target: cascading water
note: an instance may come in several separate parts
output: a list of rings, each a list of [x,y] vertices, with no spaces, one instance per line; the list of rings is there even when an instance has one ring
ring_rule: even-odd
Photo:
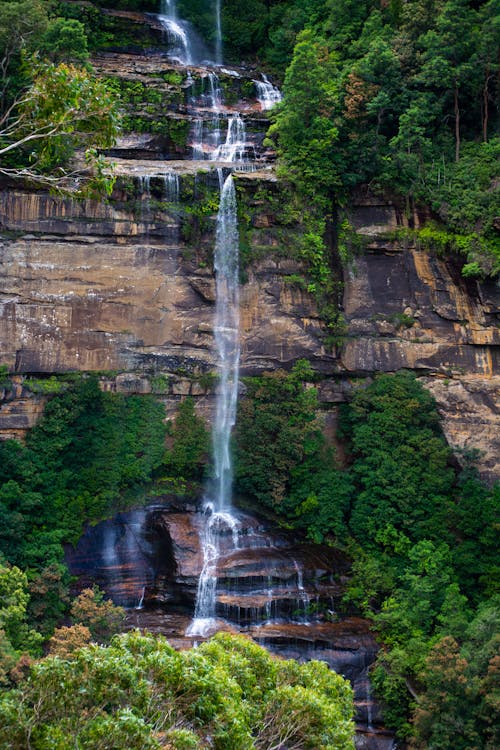
[[[191,97],[191,105],[195,108],[199,106],[208,111],[208,119],[198,117],[194,120],[191,140],[192,152],[192,158],[202,160],[210,156],[220,144],[221,140],[220,124],[222,105],[222,92],[218,77],[214,72],[209,72],[201,80],[201,91],[197,96],[194,92]]]
[[[244,122],[238,113],[228,119],[227,129],[225,142],[217,147],[211,154],[211,159],[217,161],[243,162],[245,158],[246,146],[246,131]]]
[[[230,451],[230,439],[236,416],[240,349],[239,336],[239,273],[238,252],[239,240],[237,218],[236,194],[232,174],[224,180],[223,171],[220,167],[218,171],[221,195],[217,220],[214,264],[216,273],[216,311],[214,332],[218,359],[219,386],[217,395],[215,420],[212,434],[214,467],[214,478],[211,489],[211,499],[205,502],[205,522],[201,538],[204,558],[203,568],[199,579],[194,619],[187,631],[187,635],[206,635],[215,627],[217,566],[224,537],[230,535],[233,548],[238,547],[238,530],[237,519],[231,514],[232,463]]]
[[[170,203],[177,203],[179,199],[179,175],[173,172],[169,172],[161,176],[163,180],[164,186],[164,193],[166,201]]]
[[[266,111],[270,109],[282,99],[281,93],[277,87],[276,87],[270,82],[265,74],[261,74],[262,79],[261,81],[255,80],[254,82],[257,94],[257,99],[259,102],[263,111]]]
[[[141,222],[144,228],[144,233],[147,240],[149,233],[151,216],[151,212],[150,208],[151,204],[150,200],[151,196],[151,175],[140,175],[138,179],[139,185],[139,193],[141,197],[140,214]]]
[[[162,4],[161,13],[158,17],[164,29],[170,45],[170,56],[176,59],[183,65],[189,65],[193,64],[193,57],[189,37],[185,23],[177,19],[177,12],[175,0],[162,0]]]
[[[196,118],[193,124],[191,139],[192,157],[195,160],[209,159],[214,161],[233,162],[244,162],[248,148],[246,140],[246,129],[244,121],[239,113],[230,115],[226,120],[226,135],[222,141],[221,124],[224,120],[223,115],[223,95],[219,77],[216,73],[210,72],[202,78],[201,92],[192,94],[190,103],[193,109],[201,107],[207,111],[207,116]]]

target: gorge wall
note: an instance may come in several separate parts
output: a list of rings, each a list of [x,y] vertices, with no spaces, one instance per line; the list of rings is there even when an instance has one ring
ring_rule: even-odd
[[[205,251],[213,235],[211,218],[196,247],[179,237],[174,241],[165,234],[179,233],[168,217],[153,212],[146,218],[133,200],[128,207],[118,182],[115,201],[105,204],[88,200],[81,203],[45,194],[5,188],[0,195],[2,235],[0,261],[0,360],[17,376],[15,389],[5,395],[0,407],[1,436],[21,435],[40,416],[40,399],[22,387],[23,375],[61,373],[74,370],[101,372],[104,387],[129,392],[159,391],[172,412],[179,398],[189,393],[199,398],[199,407],[209,418],[212,400],[201,376],[213,369],[213,334],[214,277]],[[499,289],[493,285],[484,286],[462,280],[452,266],[428,252],[386,237],[402,220],[395,206],[362,199],[348,208],[351,222],[365,239],[365,253],[356,256],[345,273],[344,312],[348,327],[343,345],[333,349],[325,346],[323,327],[312,296],[288,279],[301,271],[300,262],[287,255],[287,243],[294,239],[289,231],[281,245],[274,232],[280,219],[264,205],[253,205],[253,243],[270,248],[267,255],[250,262],[241,291],[242,373],[251,374],[280,367],[290,368],[298,358],[307,358],[322,376],[320,399],[332,407],[349,397],[353,379],[406,368],[416,370],[438,401],[447,438],[453,447],[481,450],[480,466],[485,476],[498,476],[498,397]],[[239,188],[253,204],[257,184],[276,188],[272,173],[239,174]],[[165,376],[159,389],[158,375]]]
[[[180,398],[189,393],[197,398],[198,408],[209,419],[212,408],[214,278],[212,264],[217,189],[213,162],[192,159],[190,140],[196,118],[209,116],[210,68],[180,65],[159,53],[139,54],[109,52],[94,59],[95,69],[121,91],[127,103],[126,132],[110,154],[117,179],[110,201],[77,200],[5,183],[0,189],[0,361],[13,375],[13,389],[3,392],[0,404],[0,437],[21,436],[41,415],[44,397],[24,387],[25,376],[81,371],[100,372],[103,388],[136,393],[156,392],[172,415]],[[408,226],[409,220],[398,204],[359,194],[344,211],[362,248],[344,270],[343,314],[348,328],[340,346],[328,346],[324,326],[307,286],[296,282],[304,271],[297,247],[301,221],[286,219],[286,191],[277,179],[263,140],[267,125],[266,114],[258,103],[254,71],[221,68],[218,73],[224,94],[223,117],[238,111],[246,124],[247,144],[258,170],[236,173],[243,263],[241,294],[241,371],[244,376],[291,365],[299,358],[307,358],[322,378],[319,388],[327,425],[333,430],[338,403],[348,399],[355,380],[405,368],[415,370],[437,400],[447,438],[454,448],[480,451],[479,467],[486,478],[499,477],[499,387],[498,362],[500,290],[493,282],[485,285],[462,279],[453,264],[399,236],[397,230]],[[147,45],[162,44],[162,29],[156,17],[114,12],[115,21],[128,25]],[[171,175],[175,175],[177,196],[168,193]]]

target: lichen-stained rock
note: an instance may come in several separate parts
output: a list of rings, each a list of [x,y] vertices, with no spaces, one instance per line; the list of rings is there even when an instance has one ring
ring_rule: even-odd
[[[184,259],[184,246],[163,235],[154,216],[149,222],[124,209],[89,201],[77,202],[49,195],[5,191],[1,196],[2,225],[16,236],[3,240],[0,255],[0,360],[17,372],[51,373],[72,370],[192,369],[211,370],[214,365],[212,324],[214,292],[213,271]],[[311,296],[288,285],[284,277],[290,272],[290,262],[267,260],[250,273],[248,283],[242,287],[242,369],[248,373],[287,365],[301,357],[327,362],[333,359],[321,343],[322,327]]]
[[[442,424],[445,435],[449,443],[456,451],[459,461],[463,461],[465,452],[473,450],[480,452],[478,463],[483,477],[494,480],[499,478],[500,436],[500,374],[490,378],[475,377],[468,374],[456,379],[433,378],[427,377],[422,379],[424,384],[435,398],[442,418]]]
[[[179,401],[188,394],[197,397],[197,412],[211,418],[214,400],[195,379],[215,368],[213,333],[215,288],[211,260],[214,220],[209,214],[203,231],[186,239],[181,212],[172,210],[162,197],[162,181],[169,166],[177,171],[185,195],[198,183],[202,196],[212,189],[209,162],[139,162],[121,159],[115,165],[120,178],[112,202],[76,201],[38,191],[4,189],[0,196],[0,360],[11,372],[49,374],[73,370],[115,372],[115,381],[102,386],[129,393],[158,393],[171,419]],[[452,264],[388,235],[405,221],[397,207],[364,199],[350,209],[351,221],[366,245],[364,254],[356,255],[345,275],[343,310],[348,329],[342,346],[335,350],[325,344],[325,330],[313,297],[299,281],[303,272],[294,249],[294,227],[279,224],[279,185],[272,170],[239,175],[240,200],[246,212],[245,195],[249,196],[255,249],[251,263],[243,269],[244,280],[240,290],[241,374],[250,375],[282,367],[289,369],[298,359],[305,358],[334,385],[335,395],[324,395],[333,416],[338,402],[349,398],[348,378],[408,368],[423,376],[436,397],[443,417],[443,427],[452,445],[481,450],[479,466],[486,477],[500,476],[495,439],[495,392],[500,338],[498,286],[462,279]],[[0,403],[0,436],[19,437],[37,421],[41,400],[25,397]],[[151,379],[155,373],[165,373],[170,387],[159,392]],[[151,206],[140,191],[146,176],[151,189]],[[273,199],[272,209],[257,193]]]

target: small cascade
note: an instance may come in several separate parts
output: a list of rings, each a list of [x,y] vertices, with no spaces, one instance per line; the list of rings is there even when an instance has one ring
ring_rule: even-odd
[[[366,694],[367,716],[367,723],[368,731],[373,731],[373,712],[372,701],[371,686],[368,669],[367,671],[366,688]]]
[[[179,192],[180,188],[179,179],[179,175],[174,172],[168,172],[162,176],[164,187],[164,191],[165,199],[168,203],[172,203],[176,204],[179,200]]]
[[[296,560],[293,560],[297,576],[297,586],[298,594],[297,601],[299,605],[296,615],[296,619],[304,624],[309,624],[309,619],[310,597],[304,587],[303,574],[303,569]]]
[[[170,48],[169,56],[175,59],[180,63],[184,65],[193,65],[193,58],[190,41],[185,22],[180,22],[177,18],[177,12],[175,0],[162,0],[162,5],[161,12],[158,17],[161,24],[165,31]]]
[[[207,112],[207,117],[197,117],[194,121],[191,138],[192,156],[193,160],[201,160],[209,158],[211,153],[221,144],[221,132],[220,128],[222,104],[222,92],[217,74],[209,71],[201,80],[201,91],[197,94],[194,90],[194,81],[191,87],[193,91],[190,98],[190,107],[198,112],[200,108]]]
[[[143,586],[140,598],[138,603],[135,609],[138,610],[142,610],[144,605],[144,600],[146,587],[144,586]]]
[[[140,202],[140,220],[144,227],[144,232],[147,238],[148,237],[151,218],[151,179],[150,175],[139,175],[138,178],[141,204]]]
[[[246,139],[246,131],[244,122],[238,113],[228,119],[227,129],[225,142],[219,145],[211,155],[211,159],[217,161],[240,162],[244,162],[247,148]]]
[[[272,108],[276,104],[281,101],[282,97],[280,90],[271,83],[265,74],[261,74],[262,80],[254,80],[257,93],[257,99],[261,106],[262,111],[266,111]]]
[[[151,572],[149,559],[150,551],[144,528],[146,513],[142,508],[117,517],[114,523],[101,523],[101,531],[100,558],[96,577],[102,587],[113,595],[113,600],[120,605],[134,607],[138,603],[143,603],[146,586],[151,579]]]
[[[202,117],[195,117],[191,137],[192,159],[197,160],[209,159],[214,161],[233,162],[241,163],[245,161],[248,151],[245,123],[240,114],[236,113],[224,118],[223,113],[223,96],[218,75],[211,71],[201,79],[201,90],[196,94],[194,82],[191,87],[193,91],[190,98],[190,108],[198,113],[200,108],[207,114]],[[225,120],[226,126],[226,133],[223,141],[221,125]]]

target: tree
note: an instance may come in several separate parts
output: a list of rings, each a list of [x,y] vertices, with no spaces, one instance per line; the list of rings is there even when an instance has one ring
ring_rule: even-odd
[[[19,69],[21,51],[33,52],[46,29],[48,23],[47,4],[42,0],[4,0],[1,7],[0,22],[0,112],[4,112],[7,106],[11,104],[17,93],[24,76]]]
[[[18,567],[0,564],[0,684],[4,685],[9,682],[11,674],[23,652],[38,654],[42,638],[38,633],[30,628],[27,622],[27,607],[29,600],[27,576]]]
[[[76,148],[86,148],[87,170],[93,171],[93,189],[103,189],[109,193],[112,183],[104,171],[105,164],[96,149],[110,147],[118,132],[118,112],[116,100],[103,81],[96,78],[88,71],[67,63],[46,64],[33,57],[28,67],[32,83],[21,95],[0,117],[0,156],[5,162],[0,168],[0,173],[8,177],[32,179],[39,183],[58,186],[70,185],[69,178],[83,170],[68,170],[68,163]]]
[[[125,612],[123,608],[114,605],[111,600],[104,598],[104,594],[96,585],[91,589],[84,589],[74,601],[71,607],[71,616],[75,623],[82,625],[88,628],[92,637],[100,642],[105,642],[109,640],[112,635],[118,631],[125,618]]]
[[[481,25],[478,37],[477,59],[482,71],[482,102],[481,106],[482,128],[482,136],[485,143],[489,138],[489,113],[491,105],[495,105],[498,112],[498,102],[495,93],[498,97],[499,50],[500,26],[500,0],[491,0],[479,7],[479,20]]]
[[[461,656],[458,643],[450,636],[446,636],[434,646],[427,659],[424,674],[427,690],[415,713],[415,725],[418,738],[414,743],[416,748],[432,747],[438,750],[468,750],[472,747],[479,747],[479,738],[475,731],[471,720],[471,697],[468,690],[467,661]]]
[[[334,74],[335,59],[329,52],[325,41],[308,29],[299,34],[291,63],[287,71],[283,88],[284,98],[274,117],[275,121],[269,132],[270,136],[278,135],[278,151],[286,170],[286,174],[307,197],[328,210],[332,191],[341,187],[334,147],[339,133],[333,119],[338,107],[338,88]]]
[[[57,18],[50,21],[47,29],[40,43],[40,50],[43,55],[47,55],[52,62],[72,61],[79,64],[86,63],[89,57],[87,38],[84,25],[76,19]]]
[[[402,372],[395,375],[381,375],[367,388],[356,393],[351,403],[343,410],[342,427],[344,435],[351,441],[353,462],[352,473],[358,487],[353,506],[350,525],[354,535],[365,544],[375,543],[378,534],[389,526],[405,533],[414,541],[436,533],[435,522],[437,511],[450,495],[454,479],[454,472],[448,465],[450,451],[440,431],[438,414],[434,401],[411,373]]]
[[[222,633],[195,649],[177,652],[164,639],[133,632],[114,638],[109,647],[90,646],[79,649],[68,660],[50,656],[33,665],[29,679],[20,683],[18,689],[0,695],[0,746],[20,750],[28,745],[39,748],[78,747],[82,749],[141,750],[165,748],[183,750],[211,747],[215,750],[264,750],[285,745],[296,750],[319,750],[334,747],[338,750],[353,750],[352,689],[346,681],[321,662],[303,664],[275,659],[261,647],[246,638]]]
[[[300,465],[306,455],[321,444],[320,434],[315,424],[317,400],[316,390],[305,386],[304,380],[313,378],[309,364],[300,360],[290,374],[280,370],[265,374],[261,377],[248,379],[246,396],[240,402],[235,434],[235,472],[237,487],[265,506],[276,509],[282,504],[289,490],[292,471]]]
[[[425,86],[432,86],[439,90],[452,94],[455,129],[455,161],[459,161],[461,136],[460,131],[460,98],[461,90],[468,86],[475,73],[474,58],[476,46],[477,21],[476,14],[470,7],[468,0],[449,0],[444,5],[436,20],[435,28],[425,34],[422,41],[424,47],[423,64],[419,78]]]
[[[56,628],[52,636],[49,641],[49,653],[54,656],[58,656],[62,658],[67,658],[76,651],[90,643],[92,635],[88,627],[80,624],[76,624],[71,626],[64,626]]]
[[[191,397],[187,397],[180,403],[170,434],[171,447],[166,453],[163,463],[166,471],[171,472],[177,477],[185,479],[200,479],[206,464],[207,454],[209,443],[209,437],[204,420],[196,415],[194,407],[194,401]]]

